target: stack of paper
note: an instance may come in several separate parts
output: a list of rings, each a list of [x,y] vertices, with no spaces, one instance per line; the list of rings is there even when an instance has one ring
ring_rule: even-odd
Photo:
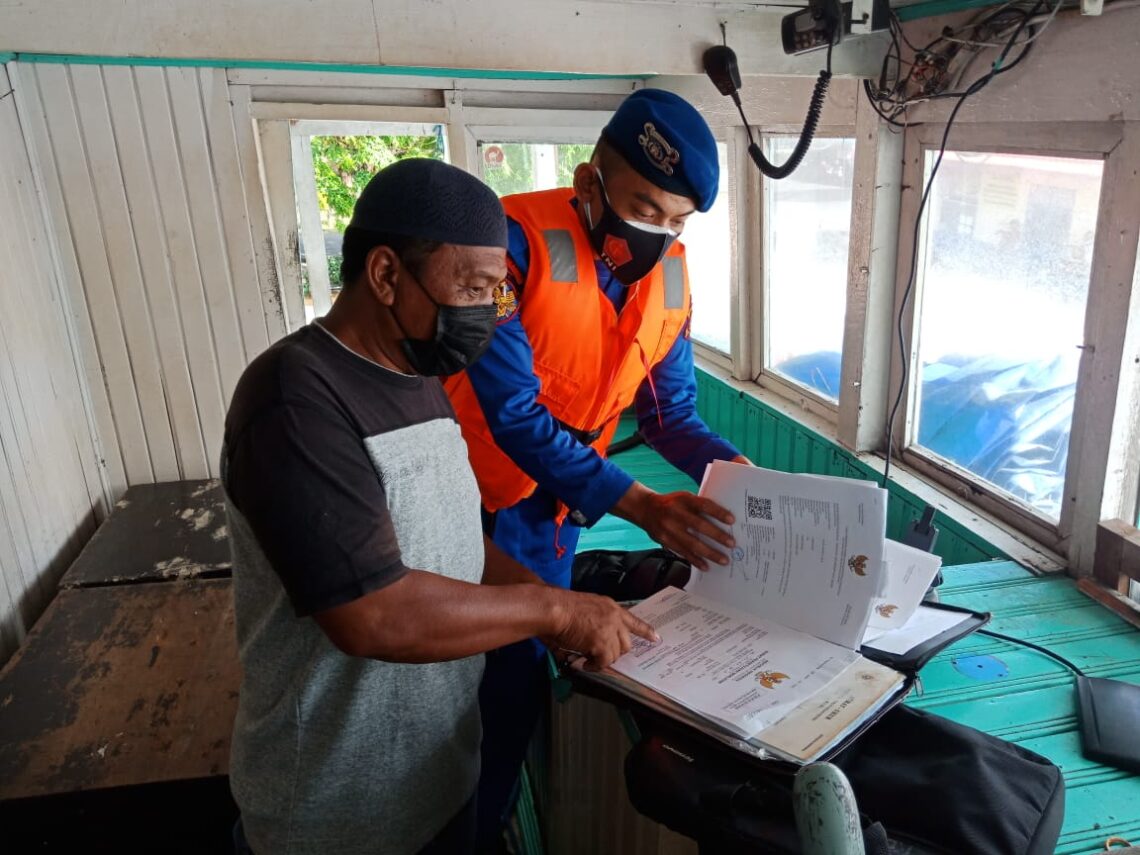
[[[667,588],[633,608],[634,613],[654,626],[662,639],[657,645],[637,639],[633,650],[614,663],[613,670],[700,714],[709,723],[741,741],[755,740],[755,745],[780,758],[807,761],[827,749],[859,722],[882,706],[904,682],[900,673],[865,659],[855,651],[674,588]]]
[[[877,651],[903,652],[961,622],[962,616],[919,606],[941,563],[937,557],[885,539],[887,492],[871,482],[782,472],[718,461],[708,468],[700,492],[728,509],[736,518],[731,530],[736,543],[728,565],[694,573],[686,591],[668,588],[634,607],[632,611],[655,627],[662,640],[656,644],[640,641],[603,678],[620,690],[752,752],[802,763],[818,758],[899,696],[905,684],[904,674],[861,656],[860,647],[871,642]]]

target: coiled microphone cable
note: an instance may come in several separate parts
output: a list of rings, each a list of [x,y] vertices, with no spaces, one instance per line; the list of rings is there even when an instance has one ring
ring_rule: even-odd
[[[741,80],[734,52],[725,45],[709,47],[703,55],[703,62],[706,73],[720,92],[731,97],[739,112],[749,139],[748,151],[751,158],[764,175],[773,179],[782,179],[791,174],[800,164],[810,147],[819,122],[832,75],[831,68],[832,45],[828,43],[826,68],[821,71],[814,88],[801,136],[784,165],[776,166],[769,162],[754,137],[752,129],[744,113],[739,93]]]

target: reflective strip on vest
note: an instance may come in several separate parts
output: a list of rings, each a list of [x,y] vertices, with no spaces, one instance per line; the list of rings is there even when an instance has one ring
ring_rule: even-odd
[[[551,268],[551,281],[567,283],[578,283],[577,261],[573,239],[569,231],[562,229],[546,229],[543,233]]]
[[[600,287],[595,254],[572,202],[572,187],[503,198],[503,209],[522,228],[531,254],[519,319],[533,350],[533,374],[539,385],[535,402],[603,456],[616,431],[620,412],[634,402],[639,387],[673,346],[688,317],[689,295],[682,244],[677,242],[637,288],[629,292],[625,309],[618,313]],[[537,485],[497,443],[466,372],[450,376],[444,384],[462,430],[486,510],[494,511],[510,507],[534,493]],[[594,431],[602,433],[590,443]]]
[[[664,286],[664,305],[666,309],[680,309],[684,307],[684,299],[685,295],[683,262],[681,258],[673,256],[667,256],[663,261]]]

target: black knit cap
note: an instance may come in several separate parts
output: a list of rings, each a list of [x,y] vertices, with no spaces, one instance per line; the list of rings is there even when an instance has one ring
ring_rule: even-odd
[[[402,235],[464,246],[507,247],[507,224],[502,206],[494,191],[469,173],[440,161],[423,158],[413,158],[399,161],[379,171],[368,183],[357,200],[349,226],[369,231]]]

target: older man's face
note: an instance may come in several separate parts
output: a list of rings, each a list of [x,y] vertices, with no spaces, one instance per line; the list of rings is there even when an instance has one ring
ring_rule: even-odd
[[[408,335],[417,338],[430,338],[435,332],[436,309],[426,295],[440,305],[461,306],[488,305],[493,303],[493,290],[506,276],[506,250],[496,247],[473,247],[445,244],[431,254],[417,272],[422,291],[408,281],[397,293],[397,302],[412,303],[404,306]],[[412,273],[405,268],[402,275],[411,277]]]

